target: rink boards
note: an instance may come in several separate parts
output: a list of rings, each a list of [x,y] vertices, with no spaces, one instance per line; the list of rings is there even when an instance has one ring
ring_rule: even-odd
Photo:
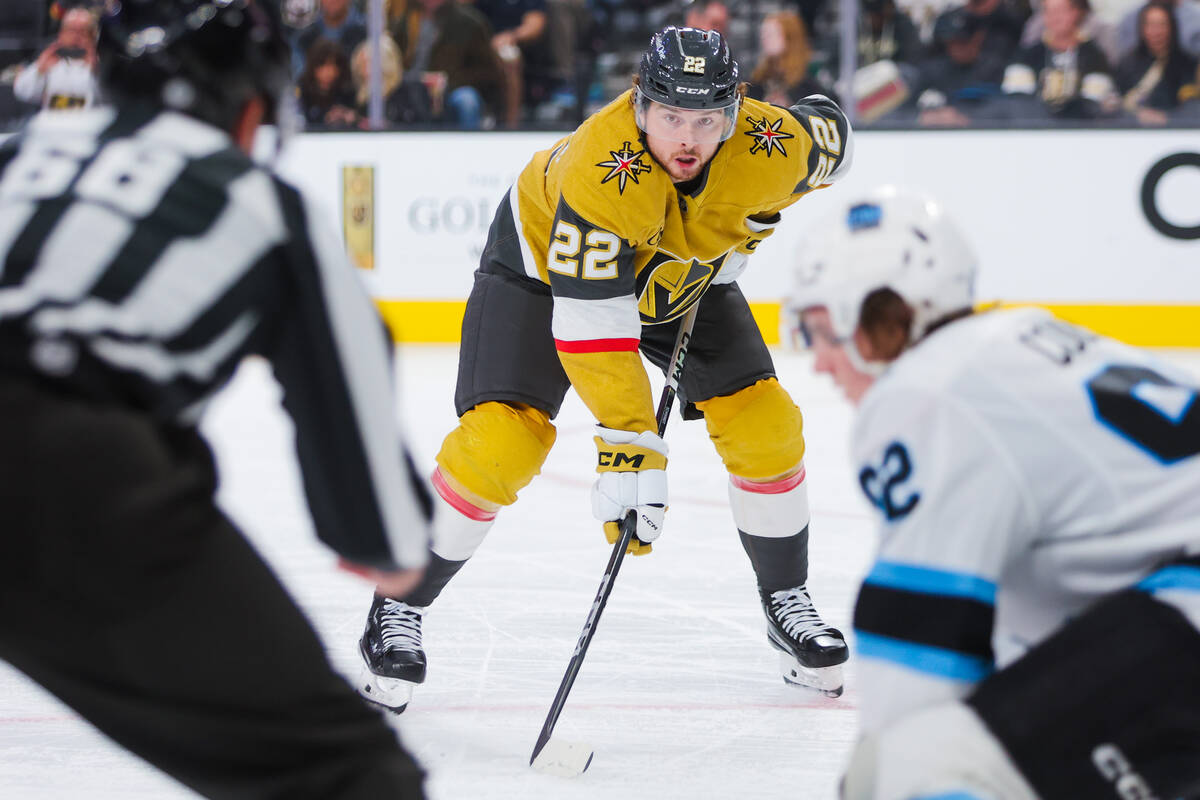
[[[769,343],[779,341],[780,301],[789,291],[792,267],[805,237],[831,208],[870,188],[889,183],[925,191],[941,201],[975,244],[980,262],[979,299],[1046,305],[1062,316],[1138,345],[1200,347],[1200,138],[1195,130],[917,131],[859,132],[852,170],[843,182],[808,196],[789,209],[775,234],[761,245],[741,283]],[[464,304],[495,207],[533,152],[553,145],[564,133],[312,133],[293,136],[279,166],[290,179],[314,193],[340,227],[372,293],[400,340],[412,342],[457,342]]]
[[[774,236],[762,244],[741,282],[770,340],[778,339],[779,300],[788,293],[792,263],[805,235],[831,206],[876,185],[890,183],[924,190],[941,200],[976,245],[981,264],[979,298],[1049,305],[1068,317],[1135,343],[1166,346],[1200,346],[1200,194],[1200,137],[1187,130],[1065,131],[949,131],[863,132],[858,135],[854,167],[844,182],[812,194],[789,209]],[[562,134],[472,133],[303,134],[292,143],[282,168],[294,181],[316,192],[345,227],[374,295],[406,341],[456,341],[463,305],[495,207],[533,151],[551,146]]]

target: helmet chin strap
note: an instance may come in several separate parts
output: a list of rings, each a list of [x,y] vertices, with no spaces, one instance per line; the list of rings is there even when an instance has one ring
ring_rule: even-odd
[[[824,308],[829,315],[833,331],[837,337],[851,364],[858,371],[873,377],[882,376],[891,362],[869,361],[859,351],[855,335],[858,328],[858,320],[862,302],[860,298],[850,303],[833,300],[819,302],[814,299],[809,306],[815,308]]]
[[[876,378],[884,374],[892,362],[878,361],[869,361],[863,357],[858,347],[855,337],[851,336],[843,346],[849,360],[854,368],[858,371]]]

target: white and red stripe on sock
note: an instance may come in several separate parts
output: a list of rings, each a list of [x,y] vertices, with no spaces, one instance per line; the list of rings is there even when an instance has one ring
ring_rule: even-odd
[[[736,525],[740,531],[749,535],[773,538],[789,537],[799,533],[810,522],[810,511],[807,493],[806,470],[802,464],[796,473],[780,480],[768,482],[753,481],[731,474],[729,486],[730,501]]]

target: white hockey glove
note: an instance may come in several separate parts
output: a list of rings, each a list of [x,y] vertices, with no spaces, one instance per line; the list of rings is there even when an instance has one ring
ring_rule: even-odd
[[[651,543],[661,534],[667,505],[667,487],[666,468],[668,448],[664,440],[653,432],[637,433],[597,426],[595,440],[599,454],[597,470],[599,474],[592,491],[593,515],[604,523],[605,534],[610,544],[618,541],[620,521],[630,509],[637,512],[637,529],[627,551],[635,556],[651,552]]]

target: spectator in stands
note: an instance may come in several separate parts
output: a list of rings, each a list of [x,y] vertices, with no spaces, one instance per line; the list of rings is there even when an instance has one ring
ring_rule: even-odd
[[[301,112],[308,128],[349,128],[358,126],[358,115],[355,109],[354,85],[350,72],[349,60],[338,44],[328,39],[318,38],[306,53],[304,69],[297,83]]]
[[[1002,87],[1005,93],[1039,98],[1045,111],[1057,118],[1092,119],[1117,111],[1118,102],[1109,64],[1103,52],[1096,43],[1084,37],[1080,29],[1090,11],[1089,0],[1045,0],[1043,8],[1045,31],[1041,42],[1021,50],[1014,61],[1006,68]]]
[[[723,0],[695,0],[686,6],[684,26],[706,30],[714,30],[726,37],[728,36],[730,13],[728,8]]]
[[[858,42],[858,67],[864,67],[881,60],[889,60],[899,64],[915,65],[922,59],[923,47],[917,27],[907,14],[897,8],[894,0],[862,0]]]
[[[97,18],[92,12],[82,8],[73,8],[64,13],[56,38],[34,61],[23,68],[14,80],[13,91],[17,99],[48,109],[84,108],[96,102],[98,89],[96,43],[98,31]]]
[[[432,122],[432,110],[428,91],[421,82],[404,82],[400,51],[390,36],[384,35],[380,40],[383,114],[386,121],[399,125],[420,125]],[[356,108],[360,121],[365,125],[367,121],[370,92],[369,80],[372,50],[370,41],[364,41],[355,51],[351,59]]]
[[[1184,86],[1179,93],[1180,104],[1170,115],[1173,122],[1189,124],[1200,129],[1200,67],[1198,67],[1192,83]]]
[[[546,0],[547,29],[545,35],[547,54],[546,77],[550,96],[549,102],[534,110],[542,114],[542,119],[577,125],[583,121],[583,101],[588,91],[588,82],[594,76],[591,66],[598,51],[595,24],[596,17],[592,0]]]
[[[344,53],[350,53],[367,38],[367,28],[365,16],[354,5],[352,0],[320,0],[321,14],[313,23],[296,34],[293,44],[293,68],[299,72],[303,70],[304,64],[303,58],[317,38],[324,38],[336,42]]]
[[[726,40],[733,52],[749,54],[746,61],[751,61],[758,44],[757,30],[753,25],[745,24],[730,26],[734,8],[738,13],[738,19],[744,23],[757,16],[746,4],[739,6],[728,0],[683,0],[684,12],[684,26],[706,30],[713,30],[721,34]],[[649,27],[662,27],[662,24],[672,24],[678,17],[676,12],[660,18],[661,22]],[[657,0],[634,0],[647,5],[653,5]],[[667,5],[677,7],[678,0]],[[653,14],[647,16],[649,20],[653,18]],[[779,9],[767,8],[772,11]]]
[[[296,32],[305,28],[315,22],[320,12],[320,5],[318,0],[281,0],[281,17],[288,35],[294,37]]]
[[[977,17],[963,8],[955,8],[940,15],[935,22],[930,55],[919,64],[915,89],[917,120],[920,125],[934,127],[960,127],[968,125],[990,101],[999,95],[1005,66],[1002,50],[985,47],[990,34]]]
[[[1175,24],[1182,49],[1194,58],[1200,58],[1200,0],[1168,0],[1168,4],[1173,7]],[[1122,57],[1133,51],[1138,46],[1140,35],[1140,7],[1134,7],[1121,20],[1117,29],[1117,47]]]
[[[834,99],[832,90],[808,75],[808,70],[812,53],[803,21],[798,13],[791,11],[781,11],[766,16],[760,26],[760,61],[751,73],[749,95],[778,106],[788,107],[810,94],[823,94]]]
[[[983,46],[984,51],[1001,56],[1006,62],[1012,59],[1019,46],[1020,38],[1029,15],[1028,6],[1021,4],[1021,0],[967,0],[964,9],[971,19],[973,29],[985,31]]]
[[[407,38],[407,32],[416,22],[409,22],[418,18],[421,12],[420,0],[385,0],[384,7],[386,28],[393,39],[400,48],[402,55],[402,62],[406,60],[406,56],[410,50]]]
[[[1182,92],[1197,79],[1197,60],[1184,51],[1181,46],[1172,4],[1163,0],[1152,0],[1140,9],[1138,26],[1140,33],[1138,46],[1118,64],[1115,76],[1117,87],[1122,97],[1122,107],[1144,125],[1162,125],[1168,121],[1168,112],[1180,105]]]
[[[828,0],[782,0],[781,4],[782,10],[793,9],[800,15],[807,31],[812,39],[817,39],[818,25],[823,13],[830,4]]]
[[[1124,54],[1119,50],[1116,25],[1096,14],[1096,5],[1093,5],[1092,13],[1088,14],[1081,26],[1080,31],[1083,36],[1096,42],[1104,53],[1110,64],[1116,64]],[[1021,48],[1033,46],[1043,38],[1045,32],[1044,11],[1040,5],[1025,25],[1020,42]]]
[[[892,0],[860,0],[857,45],[857,67],[851,87],[859,124],[868,124],[891,114],[891,119],[907,121],[913,113],[912,92],[920,81],[918,66],[927,56],[917,27],[911,17]],[[830,53],[828,63],[840,65],[841,55],[840,36],[826,42]]]
[[[953,8],[961,6],[965,0],[895,0],[898,11],[908,17],[916,26],[923,43],[930,45],[933,41],[933,28],[938,17],[945,12]]]
[[[453,124],[462,129],[480,129],[486,110],[497,108],[501,85],[501,66],[491,45],[492,29],[487,20],[472,5],[454,0],[417,0],[400,19],[391,21],[404,55],[405,81],[422,83],[429,89],[434,120]]]
[[[475,6],[489,22],[493,30],[492,47],[503,68],[503,86],[504,96],[503,123],[510,128],[516,127],[520,120],[526,85],[529,77],[547,67],[548,60],[544,40],[547,23],[546,0],[475,0]]]

